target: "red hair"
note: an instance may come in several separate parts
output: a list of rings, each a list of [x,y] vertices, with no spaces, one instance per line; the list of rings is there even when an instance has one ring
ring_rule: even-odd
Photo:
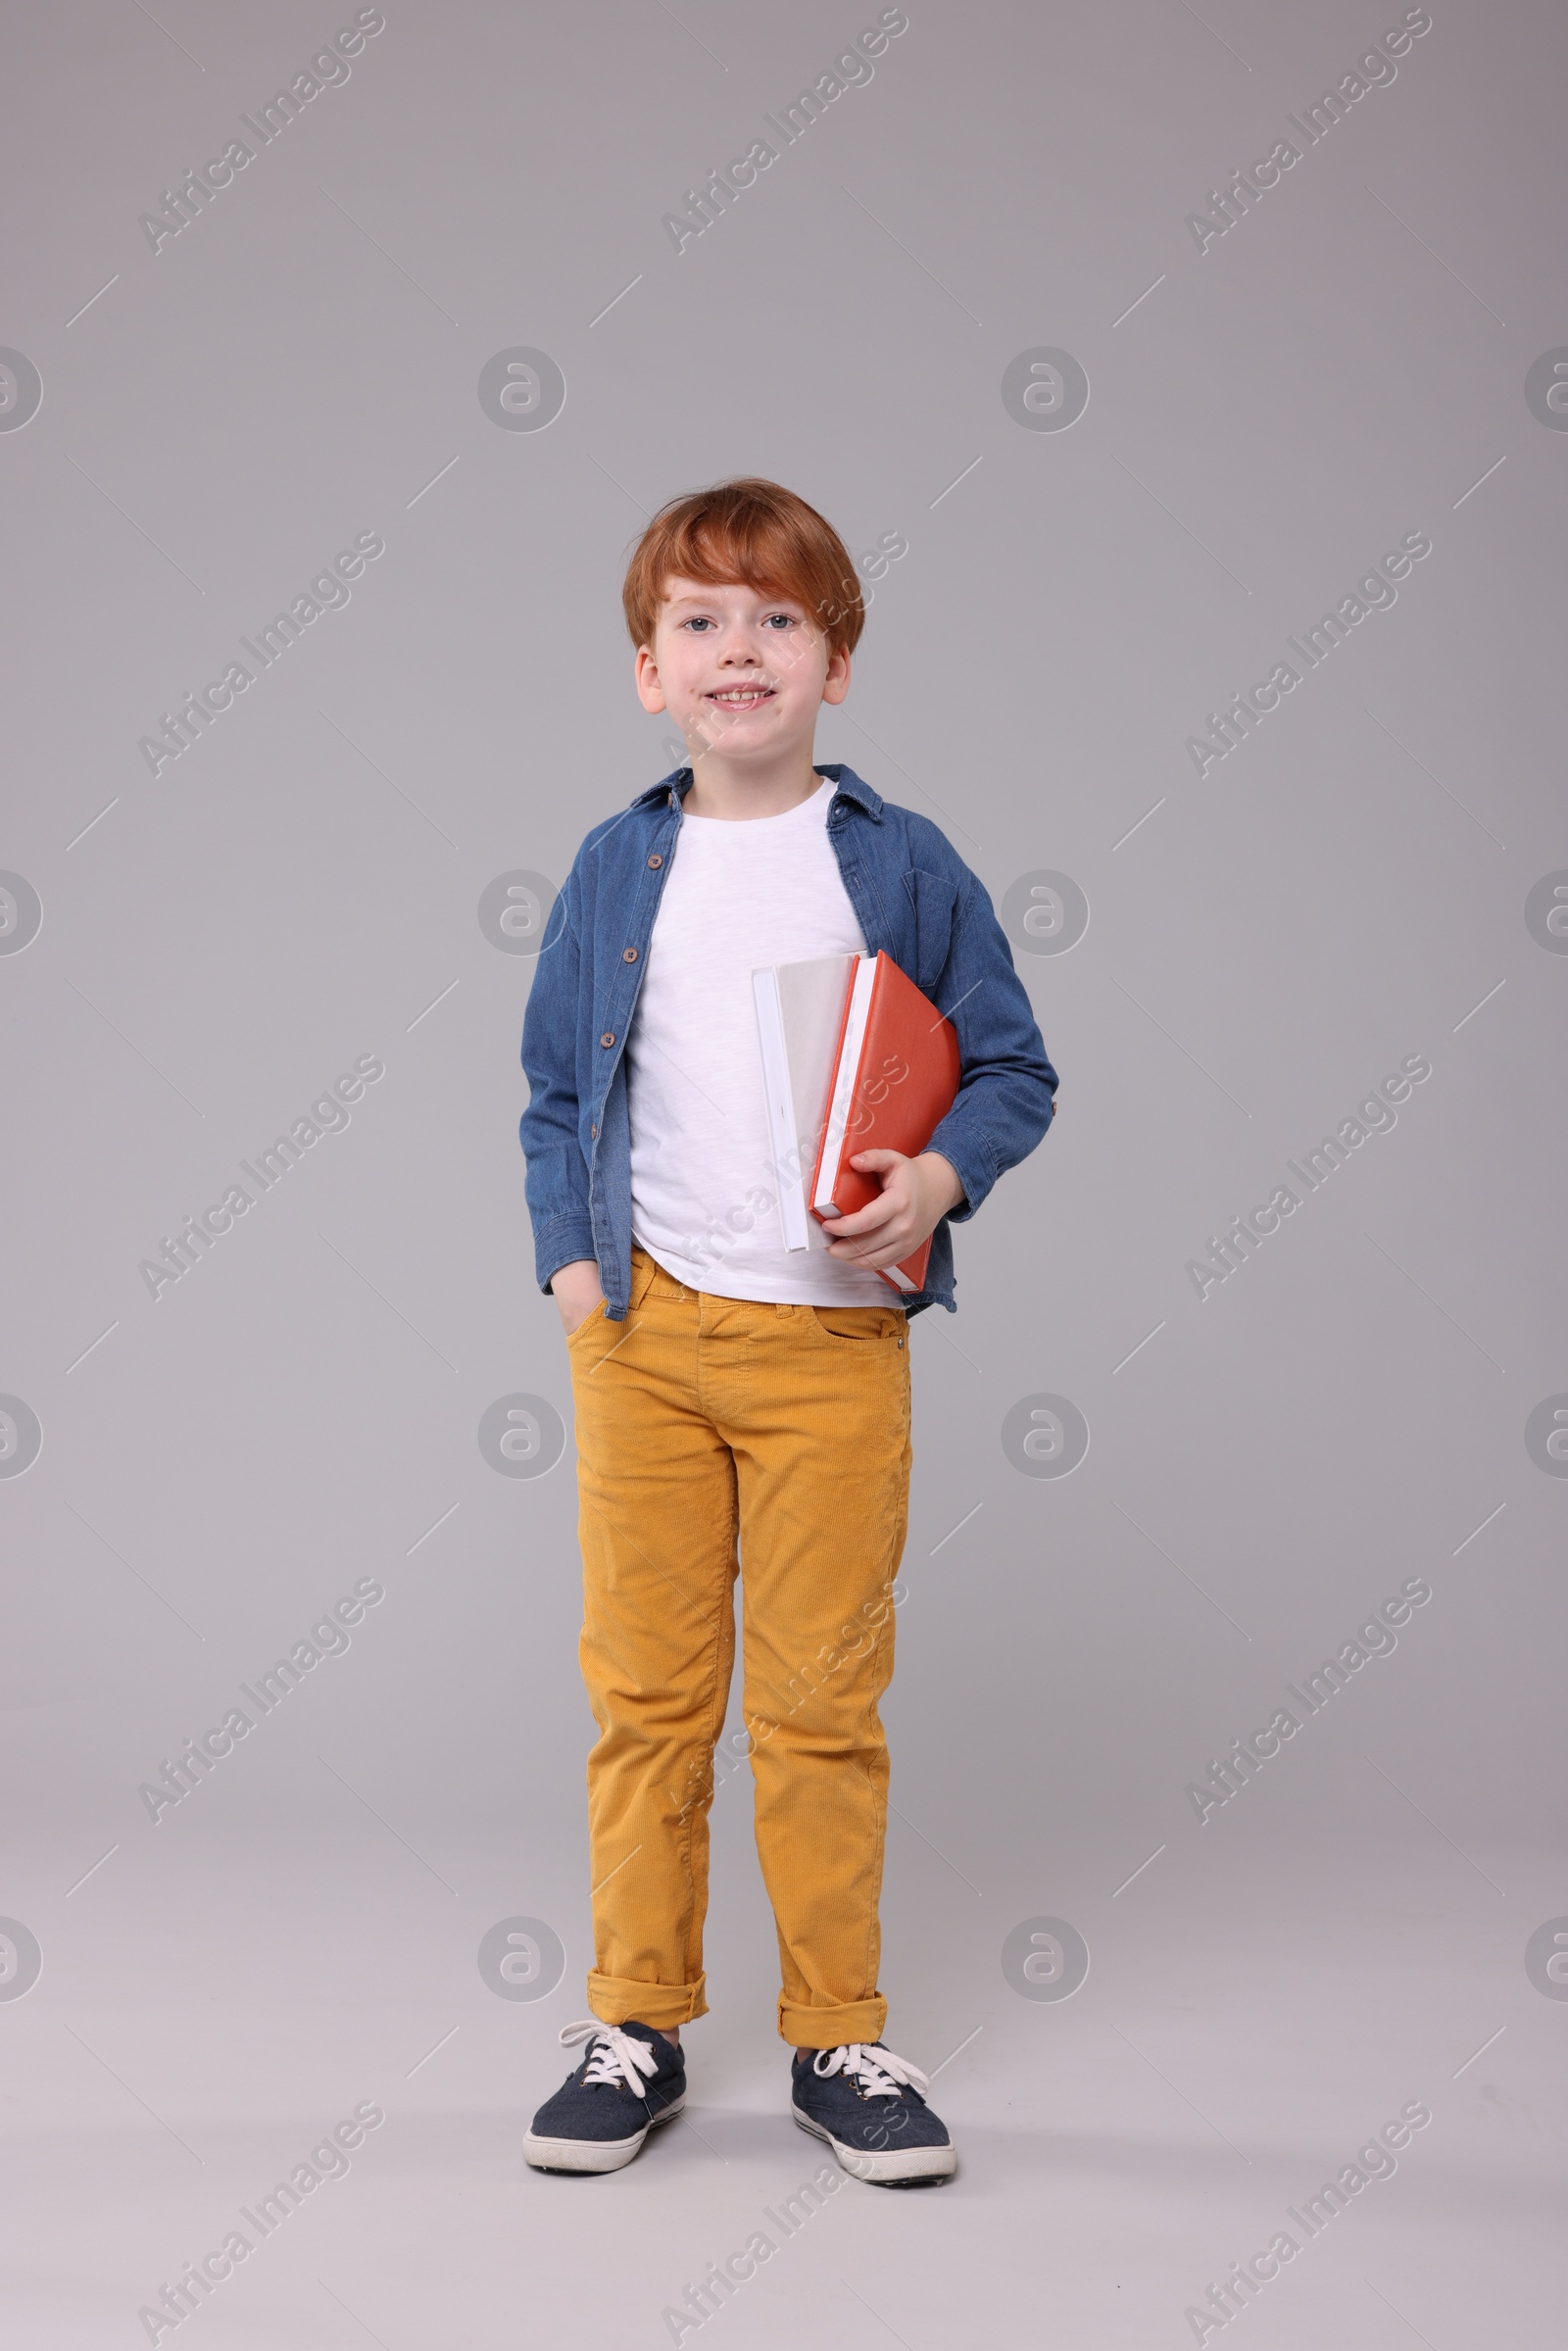
[[[789,489],[760,477],[742,477],[671,500],[654,516],[632,554],[623,584],[623,609],[633,645],[650,645],[668,581],[677,575],[712,586],[740,582],[760,592],[786,595],[804,607],[834,652],[855,650],[864,626],[865,609],[854,564],[840,536],[816,511]]]

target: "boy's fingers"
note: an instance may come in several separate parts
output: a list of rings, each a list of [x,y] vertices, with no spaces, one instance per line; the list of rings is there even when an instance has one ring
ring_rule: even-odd
[[[841,1241],[834,1235],[829,1242],[830,1252],[836,1245],[841,1254],[858,1256],[875,1251],[890,1245],[893,1236],[885,1227],[867,1233],[844,1236]]]
[[[877,1233],[899,1212],[900,1204],[890,1183],[890,1172],[907,1164],[906,1155],[889,1148],[874,1147],[852,1155],[851,1163],[863,1174],[881,1174],[884,1188],[874,1200],[858,1210],[840,1218],[824,1221],[823,1230],[830,1242]]]
[[[824,1223],[824,1230],[830,1240],[876,1230],[885,1222],[893,1211],[893,1205],[885,1193],[861,1209]]]

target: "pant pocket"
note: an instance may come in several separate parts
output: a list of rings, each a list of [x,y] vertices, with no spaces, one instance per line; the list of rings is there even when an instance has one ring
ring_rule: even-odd
[[[814,1305],[809,1310],[815,1332],[833,1346],[854,1346],[879,1342],[888,1343],[904,1338],[907,1318],[901,1308]]]
[[[564,1335],[568,1349],[597,1321],[603,1319],[606,1313],[607,1301],[602,1296],[588,1315]]]

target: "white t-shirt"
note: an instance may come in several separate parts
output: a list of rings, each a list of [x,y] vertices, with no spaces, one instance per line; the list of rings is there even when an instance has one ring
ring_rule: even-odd
[[[760,966],[867,950],[825,828],[835,784],[826,778],[813,797],[780,815],[736,821],[683,814],[665,880],[627,1043],[633,1239],[674,1278],[697,1290],[744,1299],[819,1304],[894,1305],[898,1295],[872,1270],[848,1267],[828,1254],[823,1227],[808,1214],[809,1248],[804,1252],[784,1249],[751,974]]]

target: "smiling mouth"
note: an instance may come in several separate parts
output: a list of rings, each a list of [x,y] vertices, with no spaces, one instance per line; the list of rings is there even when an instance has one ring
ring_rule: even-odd
[[[741,688],[710,691],[703,698],[716,708],[733,710],[748,710],[756,709],[774,697],[774,688],[758,685]]]

